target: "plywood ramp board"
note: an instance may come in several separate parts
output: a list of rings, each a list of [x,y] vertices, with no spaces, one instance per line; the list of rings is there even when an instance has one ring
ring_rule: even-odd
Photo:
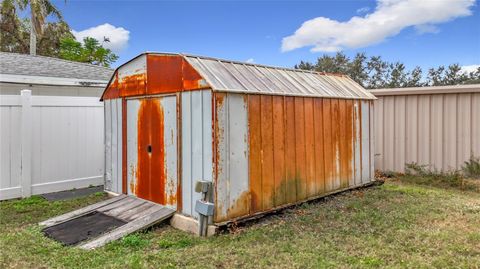
[[[45,228],[48,228],[86,215],[90,213],[99,212],[125,222],[125,224],[95,238],[90,239],[85,242],[80,242],[79,248],[90,249],[99,247],[109,242],[116,240],[133,232],[144,229],[169,218],[175,213],[175,210],[152,202],[135,197],[123,195],[118,196],[74,211],[73,211],[51,219],[38,223]]]

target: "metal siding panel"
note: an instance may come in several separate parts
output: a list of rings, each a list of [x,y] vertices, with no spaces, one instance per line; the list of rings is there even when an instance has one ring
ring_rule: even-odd
[[[333,140],[332,115],[332,99],[323,99],[323,120],[324,126],[323,131],[324,143],[325,179],[325,190],[328,192],[334,190],[334,182],[333,184],[335,173],[334,171],[335,167],[335,160]]]
[[[338,99],[333,99],[332,102],[332,139],[334,163],[333,173],[334,177],[333,184],[333,188],[336,190],[341,187],[340,176],[340,170],[341,166],[340,161],[340,105]]]
[[[361,101],[361,125],[362,135],[361,146],[362,150],[361,154],[362,172],[362,183],[370,182],[370,154],[369,150],[370,130],[369,117],[370,119],[369,110],[369,105],[368,101]]]
[[[165,174],[165,189],[166,195],[165,204],[171,208],[176,209],[177,205],[177,186],[178,182],[177,163],[177,106],[177,100],[176,96],[165,96],[160,100],[164,115],[164,148],[165,156],[164,160]]]
[[[274,169],[273,160],[273,113],[272,96],[261,95],[261,100],[261,152],[262,174],[262,195],[263,205],[262,209],[267,210],[273,208],[275,203],[274,202],[275,189],[273,169]]]
[[[351,140],[348,136],[348,129],[347,100],[339,100],[339,116],[340,116],[338,121],[340,126],[339,133],[340,165],[340,188],[344,188],[348,187],[349,181],[348,175],[349,175],[348,167],[350,159],[348,157],[348,140]]]
[[[457,137],[457,121],[461,120],[457,116],[457,94],[448,94],[444,96],[444,109],[443,130],[444,134],[443,139],[444,154],[443,163],[441,167],[437,167],[440,169],[450,170],[455,168],[457,164],[457,141],[459,141]]]
[[[260,95],[248,95],[248,103],[249,143],[249,174],[250,186],[251,202],[250,213],[260,212],[263,208],[262,203],[262,159],[261,155],[262,149],[261,124],[261,110]]]
[[[247,97],[243,94],[227,94],[228,110],[228,125],[225,127],[228,128],[228,138],[224,140],[229,144],[228,147],[229,151],[227,157],[229,158],[228,165],[229,165],[228,172],[228,185],[229,197],[227,214],[229,219],[237,217],[244,216],[249,214],[250,201],[249,188],[248,161],[248,126]]]
[[[374,123],[374,116],[375,110],[374,105],[372,100],[368,100],[370,101],[367,101],[369,105],[369,116],[370,114],[369,121],[369,141],[370,146],[369,150],[370,156],[369,163],[370,161],[370,175],[369,182],[375,179],[375,172],[374,159],[375,141],[374,132],[375,128]]]
[[[431,126],[430,121],[431,123],[431,117],[430,113],[431,109],[431,95],[419,95],[418,98],[418,135],[417,133],[418,139],[418,163],[424,165],[430,165],[431,132]]]
[[[285,151],[285,121],[284,98],[283,96],[273,96],[273,149],[274,169],[275,195],[274,201],[276,206],[282,205],[287,203],[286,195],[287,191],[287,186]]]
[[[297,200],[303,200],[307,198],[306,171],[306,159],[305,126],[305,114],[304,97],[295,97],[295,136],[296,172],[295,182],[296,181]]]
[[[140,106],[140,101],[136,99],[127,100],[127,174],[127,195],[135,195],[135,187],[137,179],[138,150],[138,132],[137,128],[138,124],[138,114]]]
[[[361,174],[362,170],[361,155],[361,118],[360,113],[361,105],[360,101],[356,100],[355,102],[354,100],[354,112],[353,110],[354,116],[354,156],[355,154],[354,161],[354,177],[355,185],[359,185],[362,184],[362,179]],[[380,103],[375,103],[378,104]]]
[[[480,93],[476,93],[472,94],[472,107],[471,105],[472,111],[472,130],[471,135],[472,143],[471,141],[472,147],[471,151],[474,156],[480,156],[480,138],[479,140],[480,134]]]
[[[346,148],[347,154],[344,158],[346,157],[347,167],[347,186],[350,187],[355,185],[354,164],[354,160],[355,156],[354,151],[354,145],[355,135],[353,126],[354,124],[354,100],[347,100],[346,103],[346,142]]]
[[[118,177],[117,161],[118,141],[118,133],[117,122],[118,124],[117,118],[118,114],[117,113],[117,109],[116,100],[118,99],[113,99],[110,106],[111,110],[111,142],[111,158],[110,156],[111,164],[111,190],[116,193],[118,193],[117,185]]]
[[[418,130],[418,96],[406,96],[406,117],[405,122],[406,120],[405,131],[406,135],[405,140],[406,145],[405,150],[405,162],[407,163],[418,162],[418,156],[417,152],[418,144],[417,136]]]
[[[195,186],[195,182],[199,180],[203,180],[203,130],[202,132],[203,125],[202,123],[203,117],[202,113],[203,111],[202,91],[193,91],[191,97],[191,141],[191,184],[192,188]],[[191,203],[192,213],[197,219],[198,213],[194,211],[194,208],[196,200],[201,199],[201,193],[196,193],[193,188],[191,192]]]
[[[116,100],[117,104],[117,142],[118,140],[117,147],[117,156],[116,160],[117,166],[117,172],[116,185],[117,193],[122,193],[122,189],[123,171],[122,167],[123,167],[123,129],[122,127],[123,123],[122,116],[123,118],[122,111],[122,99],[118,99]]]
[[[307,193],[306,191],[307,197],[312,197],[317,195],[317,190],[315,174],[315,150],[314,118],[314,113],[313,98],[304,98],[305,125],[305,135],[306,157],[305,161],[306,169],[306,179],[305,177]]]
[[[383,124],[384,120],[384,108],[383,110],[384,102],[384,97],[380,96],[377,100],[374,101],[375,111],[374,119],[375,127],[375,149],[374,156],[375,164],[375,169],[384,170],[384,151],[383,147],[384,133],[384,128]],[[359,131],[361,125],[357,124]],[[356,103],[360,105],[358,101]],[[356,116],[359,117],[359,114]]]
[[[314,98],[314,117],[314,137],[315,171],[316,190],[316,194],[321,194],[325,192],[325,172],[324,149],[324,144],[323,131],[324,127],[323,120],[323,98]]]
[[[383,118],[384,116],[383,125],[384,140],[383,143],[383,169],[390,171],[394,169],[394,138],[395,130],[394,132],[395,125],[394,110],[394,96],[385,96],[384,99],[384,103],[383,110],[384,108]],[[362,105],[362,139],[364,138],[363,129],[363,102]],[[362,143],[362,161],[363,159],[363,141]],[[363,171],[363,164],[362,169]]]
[[[456,143],[457,159],[454,167],[461,167],[465,161],[469,159],[471,155],[474,151],[472,141],[480,139],[480,136],[473,136],[473,128],[474,124],[472,120],[474,116],[473,112],[474,108],[472,107],[474,99],[474,94],[466,93],[468,94],[458,94],[457,114],[456,117],[457,126],[453,129],[457,131],[457,139]],[[477,154],[478,157],[478,151]]]
[[[113,191],[112,180],[112,162],[111,158],[112,154],[112,123],[111,104],[112,100],[104,100],[105,122],[105,186],[104,186],[106,190]]]
[[[192,131],[192,121],[191,100],[192,92],[182,92],[181,96],[182,108],[181,118],[182,130],[181,128],[182,136],[182,155],[182,180],[181,184],[182,188],[182,213],[189,216],[193,216],[192,204],[192,195],[194,188],[192,176]]]
[[[441,169],[443,165],[444,150],[443,143],[443,126],[444,108],[443,104],[444,100],[444,95],[433,95],[431,101],[431,133],[431,137],[430,160],[431,160],[430,164],[437,169]]]
[[[295,118],[295,102],[294,97],[284,97],[285,107],[285,153],[286,185],[286,203],[292,203],[297,200],[296,183],[297,174],[296,169],[296,157]]]
[[[213,168],[212,137],[213,133],[212,126],[212,95],[210,90],[203,90],[202,93],[202,121],[203,125],[202,129],[203,135],[202,134],[203,140],[203,154],[202,158],[203,168],[203,179],[207,181],[213,181]]]
[[[215,187],[216,191],[215,206],[215,221],[219,222],[227,219],[228,214],[227,214],[229,206],[229,192],[228,183],[229,185],[228,170],[229,167],[228,162],[229,161],[228,154],[228,147],[229,145],[226,140],[226,136],[228,139],[228,129],[226,129],[228,118],[228,102],[226,101],[227,97],[225,93],[215,93],[215,124],[216,166],[216,172]]]
[[[394,134],[393,132],[394,140],[394,165],[393,169],[396,171],[404,171],[405,163],[405,132],[406,128],[405,121],[405,96],[396,96],[394,100]]]

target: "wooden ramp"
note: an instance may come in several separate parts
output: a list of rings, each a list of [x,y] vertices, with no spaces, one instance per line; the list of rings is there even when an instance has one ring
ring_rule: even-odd
[[[93,212],[100,212],[106,215],[122,220],[125,224],[115,229],[105,233],[95,238],[92,238],[85,242],[82,242],[77,246],[84,249],[91,249],[102,246],[107,243],[121,238],[122,237],[139,230],[144,229],[169,218],[176,212],[174,210],[152,202],[135,197],[124,195],[120,195],[113,198],[82,208],[38,223],[45,228],[51,227],[84,216]]]

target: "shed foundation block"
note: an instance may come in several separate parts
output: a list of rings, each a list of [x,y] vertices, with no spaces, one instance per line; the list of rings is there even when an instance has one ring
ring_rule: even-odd
[[[198,236],[199,234],[198,221],[194,219],[191,217],[186,216],[177,213],[173,215],[173,216],[170,220],[170,225],[175,228],[184,231],[192,233]],[[212,236],[218,233],[219,229],[218,226],[212,225],[208,225],[207,234],[207,236]]]

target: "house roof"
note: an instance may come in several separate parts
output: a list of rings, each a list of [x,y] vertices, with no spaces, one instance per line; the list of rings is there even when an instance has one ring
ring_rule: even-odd
[[[50,78],[54,85],[62,79],[74,80],[81,85],[83,81],[87,84],[91,82],[99,84],[105,84],[109,80],[113,73],[112,69],[95,65],[42,56],[34,56],[26,54],[11,53],[5,52],[0,52],[0,72],[1,76],[0,81],[8,82],[19,80],[20,83],[29,83],[32,79],[31,83],[35,83],[35,81],[41,81],[46,82],[41,84],[49,84],[45,78]]]
[[[108,85],[102,97],[107,99],[121,97],[203,89],[209,88],[218,92],[230,92],[254,94],[317,97],[352,99],[377,99],[373,95],[346,75],[340,74],[332,74],[310,71],[262,65],[180,53],[145,52],[127,62],[117,68]]]

